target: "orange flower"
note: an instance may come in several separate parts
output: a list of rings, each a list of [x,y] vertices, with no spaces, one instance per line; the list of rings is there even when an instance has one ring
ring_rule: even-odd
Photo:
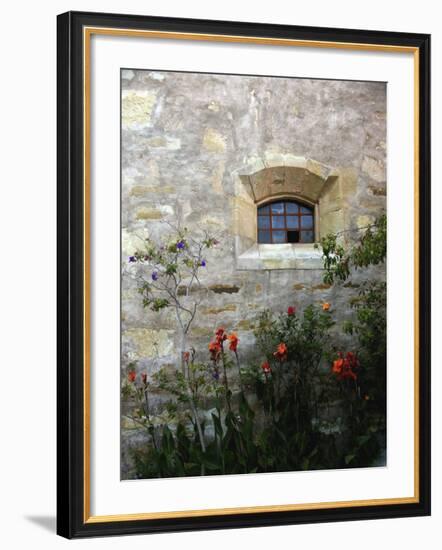
[[[129,382],[133,383],[134,382],[136,378],[136,374],[135,370],[131,370],[127,375]]]
[[[218,342],[214,341],[213,341],[209,343],[208,347],[210,352],[219,351],[221,350],[220,344]]]
[[[286,360],[288,351],[287,347],[285,343],[280,343],[277,348],[277,351],[273,354],[276,358],[282,362]]]
[[[227,338],[229,341],[229,349],[234,352],[236,353],[239,340],[239,339],[236,333],[231,333],[231,334],[227,336]]]
[[[339,375],[341,374],[344,363],[344,360],[342,358],[335,360],[333,363],[332,372],[335,374]]]
[[[329,311],[331,306],[331,304],[327,302],[324,302],[322,305],[323,312],[324,311]]]
[[[271,369],[270,365],[267,360],[266,362],[265,362],[261,365],[261,369],[262,369],[265,375],[269,374],[271,373]]]
[[[211,359],[214,361],[217,361],[221,352],[221,344],[217,341],[213,341],[209,343],[208,348],[211,355]]]

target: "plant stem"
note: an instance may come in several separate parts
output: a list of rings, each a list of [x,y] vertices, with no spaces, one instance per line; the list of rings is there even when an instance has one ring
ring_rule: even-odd
[[[146,386],[144,390],[145,404],[145,412],[148,419],[150,415],[149,405],[148,394],[148,390]]]
[[[223,344],[221,341],[221,354],[223,369],[223,380],[225,388],[226,398],[226,403],[229,411],[230,413],[231,409],[229,394],[229,389],[228,385],[227,372],[225,360],[225,356],[224,351]]]
[[[239,384],[241,392],[243,392],[243,387],[242,382],[240,365],[239,358],[237,351],[236,350],[234,351],[235,355],[238,369],[239,383]]]
[[[202,429],[197,410],[195,403],[194,397],[191,390],[191,382],[188,368],[186,371],[186,362],[184,356],[186,349],[186,334],[184,330],[182,330],[181,339],[181,369],[183,373],[187,380],[187,394],[191,408],[194,419],[196,424],[201,447],[203,454],[205,454],[206,450]],[[204,475],[204,465],[202,465],[202,475]]]

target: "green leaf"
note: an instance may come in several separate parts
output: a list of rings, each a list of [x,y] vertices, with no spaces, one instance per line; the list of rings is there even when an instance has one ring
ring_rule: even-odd
[[[212,417],[214,425],[216,435],[221,438],[222,438],[223,434],[223,431],[221,422],[218,416],[213,413],[212,412]]]
[[[360,447],[362,446],[370,440],[371,436],[372,435],[362,435],[357,438],[358,444]]]

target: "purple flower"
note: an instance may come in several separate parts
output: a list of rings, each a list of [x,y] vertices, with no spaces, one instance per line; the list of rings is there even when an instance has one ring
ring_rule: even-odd
[[[181,250],[185,248],[185,242],[181,240],[177,243],[176,247]]]
[[[216,369],[212,374],[212,376],[215,380],[219,380],[219,373]]]
[[[131,263],[136,262],[136,260],[135,256],[130,256],[128,261]]]
[[[206,261],[204,260],[202,260],[200,264],[200,266],[205,267],[206,265]]]
[[[151,276],[152,280],[155,281],[158,279],[158,273],[155,271],[154,271]]]

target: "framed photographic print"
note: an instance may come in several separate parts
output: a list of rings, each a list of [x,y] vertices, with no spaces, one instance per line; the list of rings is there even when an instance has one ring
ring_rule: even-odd
[[[430,514],[430,39],[429,35],[72,12],[58,16],[58,533],[66,538],[426,515]]]

